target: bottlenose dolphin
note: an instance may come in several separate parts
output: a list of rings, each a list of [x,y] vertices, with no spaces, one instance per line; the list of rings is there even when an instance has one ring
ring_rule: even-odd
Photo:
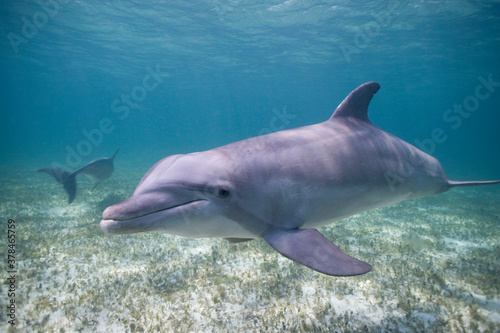
[[[155,164],[144,176],[131,197],[104,210],[100,227],[105,233],[118,234],[152,231],[191,237],[222,237],[234,242],[262,237],[277,251],[286,257],[315,270],[328,275],[345,276],[364,274],[372,269],[371,265],[347,255],[319,232],[316,228],[357,213],[378,207],[387,206],[401,201],[444,192],[455,186],[497,184],[500,180],[463,182],[448,180],[439,162],[434,158],[404,141],[378,128],[368,119],[367,112],[370,101],[380,87],[377,82],[368,82],[355,89],[338,107],[329,120],[318,124],[259,136],[206,151],[166,157]]]
[[[37,171],[46,173],[54,177],[59,183],[63,184],[64,188],[69,196],[69,204],[71,204],[75,198],[76,194],[76,181],[75,179],[77,174],[83,174],[95,183],[91,191],[93,191],[99,183],[109,178],[114,170],[114,166],[113,161],[119,150],[118,148],[111,158],[101,157],[103,158],[98,158],[88,163],[84,166],[73,172],[58,168],[46,168],[37,170]]]

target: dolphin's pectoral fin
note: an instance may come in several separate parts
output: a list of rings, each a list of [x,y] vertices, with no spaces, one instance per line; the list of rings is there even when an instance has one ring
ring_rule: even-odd
[[[230,243],[238,243],[250,241],[254,239],[255,238],[224,238]]]
[[[343,253],[340,249],[317,230],[312,229],[278,230],[275,229],[265,233],[263,237],[274,249],[286,257],[317,271],[328,275],[339,276],[350,276],[363,274],[368,272],[372,269],[371,265]]]

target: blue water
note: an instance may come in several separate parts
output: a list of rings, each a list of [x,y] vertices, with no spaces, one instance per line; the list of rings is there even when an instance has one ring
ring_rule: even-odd
[[[442,128],[447,139],[431,150],[453,177],[498,178],[500,143],[499,122],[500,86],[479,103],[475,110],[454,129],[455,121],[443,121],[445,112],[475,92],[479,76],[500,82],[499,53],[500,5],[491,2],[417,1],[371,2],[361,5],[356,2],[304,1],[191,1],[148,2],[118,1],[104,4],[100,1],[69,1],[56,7],[53,1],[47,1],[45,7],[31,1],[4,1],[0,4],[1,20],[1,70],[0,97],[2,121],[3,162],[28,160],[39,162],[40,167],[56,162],[74,168],[93,158],[112,154],[120,146],[122,160],[146,159],[151,163],[170,154],[202,150],[256,135],[275,117],[271,110],[285,108],[296,117],[279,128],[291,128],[323,121],[352,89],[366,81],[377,81],[383,86],[370,106],[370,117],[376,125],[412,143],[431,138],[432,129]],[[112,103],[123,94],[130,95],[135,86],[137,101],[126,117],[122,112],[113,112]],[[96,133],[92,146],[81,141],[88,141],[82,132],[99,129],[101,119],[109,119],[111,128],[101,138]],[[161,83],[151,79],[152,91],[143,90],[142,83],[148,68],[161,71]],[[78,152],[80,158],[66,160],[70,150]]]
[[[381,89],[372,100],[369,110],[370,119],[379,127],[427,151],[440,160],[449,177],[456,180],[500,179],[500,3],[491,1],[332,1],[323,0],[253,1],[224,0],[190,1],[128,1],[56,0],[26,1],[6,0],[0,2],[0,138],[3,142],[0,169],[9,173],[1,184],[5,194],[1,219],[25,217],[35,236],[47,224],[54,230],[67,219],[80,229],[95,232],[89,239],[99,242],[103,238],[111,248],[114,240],[101,233],[97,226],[103,208],[129,196],[144,172],[157,161],[168,155],[204,150],[272,131],[314,124],[328,119],[338,104],[357,86],[368,81],[379,81]],[[50,177],[34,172],[40,168],[54,166],[75,170],[94,158],[111,156],[118,147],[120,151],[115,161],[115,173],[96,197],[115,191],[120,193],[95,205],[88,189],[77,194],[76,207],[68,206],[62,189]],[[450,211],[459,201],[464,208],[469,194],[474,197],[467,212],[481,212],[498,204],[498,191],[492,187],[484,192],[457,192],[441,198],[433,209],[438,212],[443,203]],[[487,308],[497,315],[492,321],[498,329],[498,292],[497,288]],[[497,211],[484,213],[489,229],[497,230],[498,215]],[[498,234],[491,233],[489,256],[498,253]],[[42,206],[45,185],[52,206],[36,207],[34,197]],[[431,200],[416,203],[418,212],[433,206]],[[70,250],[79,240],[57,243],[66,244]],[[23,207],[13,212],[14,201]],[[465,208],[456,216],[465,218]],[[105,301],[100,309],[108,309]],[[40,282],[33,277],[33,286]]]

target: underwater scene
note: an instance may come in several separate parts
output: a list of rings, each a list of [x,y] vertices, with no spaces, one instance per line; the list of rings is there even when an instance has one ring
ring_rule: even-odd
[[[0,2],[0,96],[2,152],[0,163],[1,278],[0,297],[0,332],[500,332],[500,183],[500,91],[500,1],[456,1],[212,0],[186,1],[6,0]]]

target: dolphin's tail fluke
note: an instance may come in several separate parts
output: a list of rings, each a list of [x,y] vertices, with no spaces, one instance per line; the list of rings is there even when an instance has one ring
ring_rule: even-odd
[[[484,181],[453,181],[449,180],[448,183],[450,186],[451,187],[470,186],[493,185],[491,184],[500,184],[500,180]]]
[[[61,183],[68,194],[69,198],[69,202],[67,203],[71,203],[75,199],[76,193],[76,181],[75,179],[77,172],[71,173],[65,170],[58,168],[46,168],[37,170],[39,172],[43,172],[48,174],[54,177],[57,182]]]

